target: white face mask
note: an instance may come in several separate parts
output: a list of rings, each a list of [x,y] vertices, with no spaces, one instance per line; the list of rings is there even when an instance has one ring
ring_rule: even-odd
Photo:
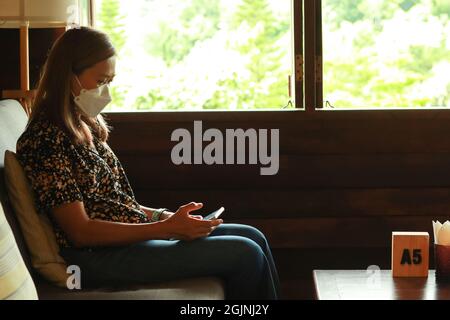
[[[78,77],[75,76],[81,88],[80,95],[74,98],[75,104],[84,112],[90,117],[96,117],[112,100],[110,93],[108,84],[103,85],[97,88],[89,90],[83,89]]]

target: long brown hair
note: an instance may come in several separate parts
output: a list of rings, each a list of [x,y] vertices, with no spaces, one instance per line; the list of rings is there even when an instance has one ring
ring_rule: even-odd
[[[29,121],[30,126],[40,115],[44,114],[52,122],[57,125],[69,135],[75,143],[89,143],[92,139],[92,133],[96,135],[101,141],[106,142],[109,134],[109,128],[101,115],[94,119],[87,117],[76,108],[71,91],[73,78],[97,63],[116,55],[116,51],[105,33],[86,27],[67,30],[54,44],[44,65]]]

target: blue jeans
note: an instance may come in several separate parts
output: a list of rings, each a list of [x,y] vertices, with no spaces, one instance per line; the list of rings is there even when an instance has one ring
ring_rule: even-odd
[[[69,265],[78,265],[81,269],[81,275],[82,287],[88,287],[104,285],[111,286],[138,283],[148,283],[207,276],[213,276],[221,278],[225,285],[225,298],[229,300],[253,299],[272,300],[279,299],[280,288],[278,275],[269,245],[263,233],[251,226],[236,224],[222,224],[207,237],[188,242],[183,241],[151,240],[122,247],[97,248],[88,250],[69,248],[62,248],[60,253]]]

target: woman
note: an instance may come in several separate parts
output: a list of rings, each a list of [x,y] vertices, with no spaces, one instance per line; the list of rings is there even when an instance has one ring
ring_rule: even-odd
[[[191,213],[201,208],[203,204],[193,202],[181,207],[174,213],[164,209],[147,208],[137,202],[121,164],[108,145],[108,128],[100,113],[111,100],[108,87],[115,75],[115,50],[105,34],[90,28],[83,27],[68,31],[56,41],[48,57],[39,85],[37,95],[27,128],[18,141],[17,154],[35,193],[37,207],[40,212],[49,214],[54,227],[61,254],[68,264],[81,266],[83,286],[112,285],[127,283],[155,282],[202,276],[216,276],[224,279],[226,299],[277,299],[279,295],[279,280],[269,246],[263,234],[252,226],[224,224],[221,219],[207,221]]]

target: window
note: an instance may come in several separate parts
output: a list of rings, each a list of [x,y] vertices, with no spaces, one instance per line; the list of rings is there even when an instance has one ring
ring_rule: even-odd
[[[114,103],[109,107],[110,111],[159,110],[257,110],[303,108],[310,112],[320,109],[367,109],[441,107],[450,107],[450,1],[443,0],[135,0],[132,7],[125,0],[95,0],[95,25],[109,34],[119,52],[118,75],[113,84]]]
[[[93,18],[92,13],[92,2],[89,0],[80,0],[78,1],[79,5],[79,10],[78,10],[80,14],[78,18],[79,18],[79,23],[84,26],[88,26],[88,25],[92,24]],[[68,11],[70,12],[70,8]]]
[[[393,107],[450,107],[450,0],[322,0],[323,72],[323,98],[325,107],[343,108],[380,107],[386,108]]]
[[[289,92],[289,76],[293,74],[292,41],[292,0],[134,0],[131,6],[129,1],[113,0],[96,0],[95,5],[95,26],[109,34],[119,54],[117,65],[117,75],[112,85],[113,102],[109,111],[158,110],[212,110],[216,109],[235,110],[278,109],[291,106]]]

